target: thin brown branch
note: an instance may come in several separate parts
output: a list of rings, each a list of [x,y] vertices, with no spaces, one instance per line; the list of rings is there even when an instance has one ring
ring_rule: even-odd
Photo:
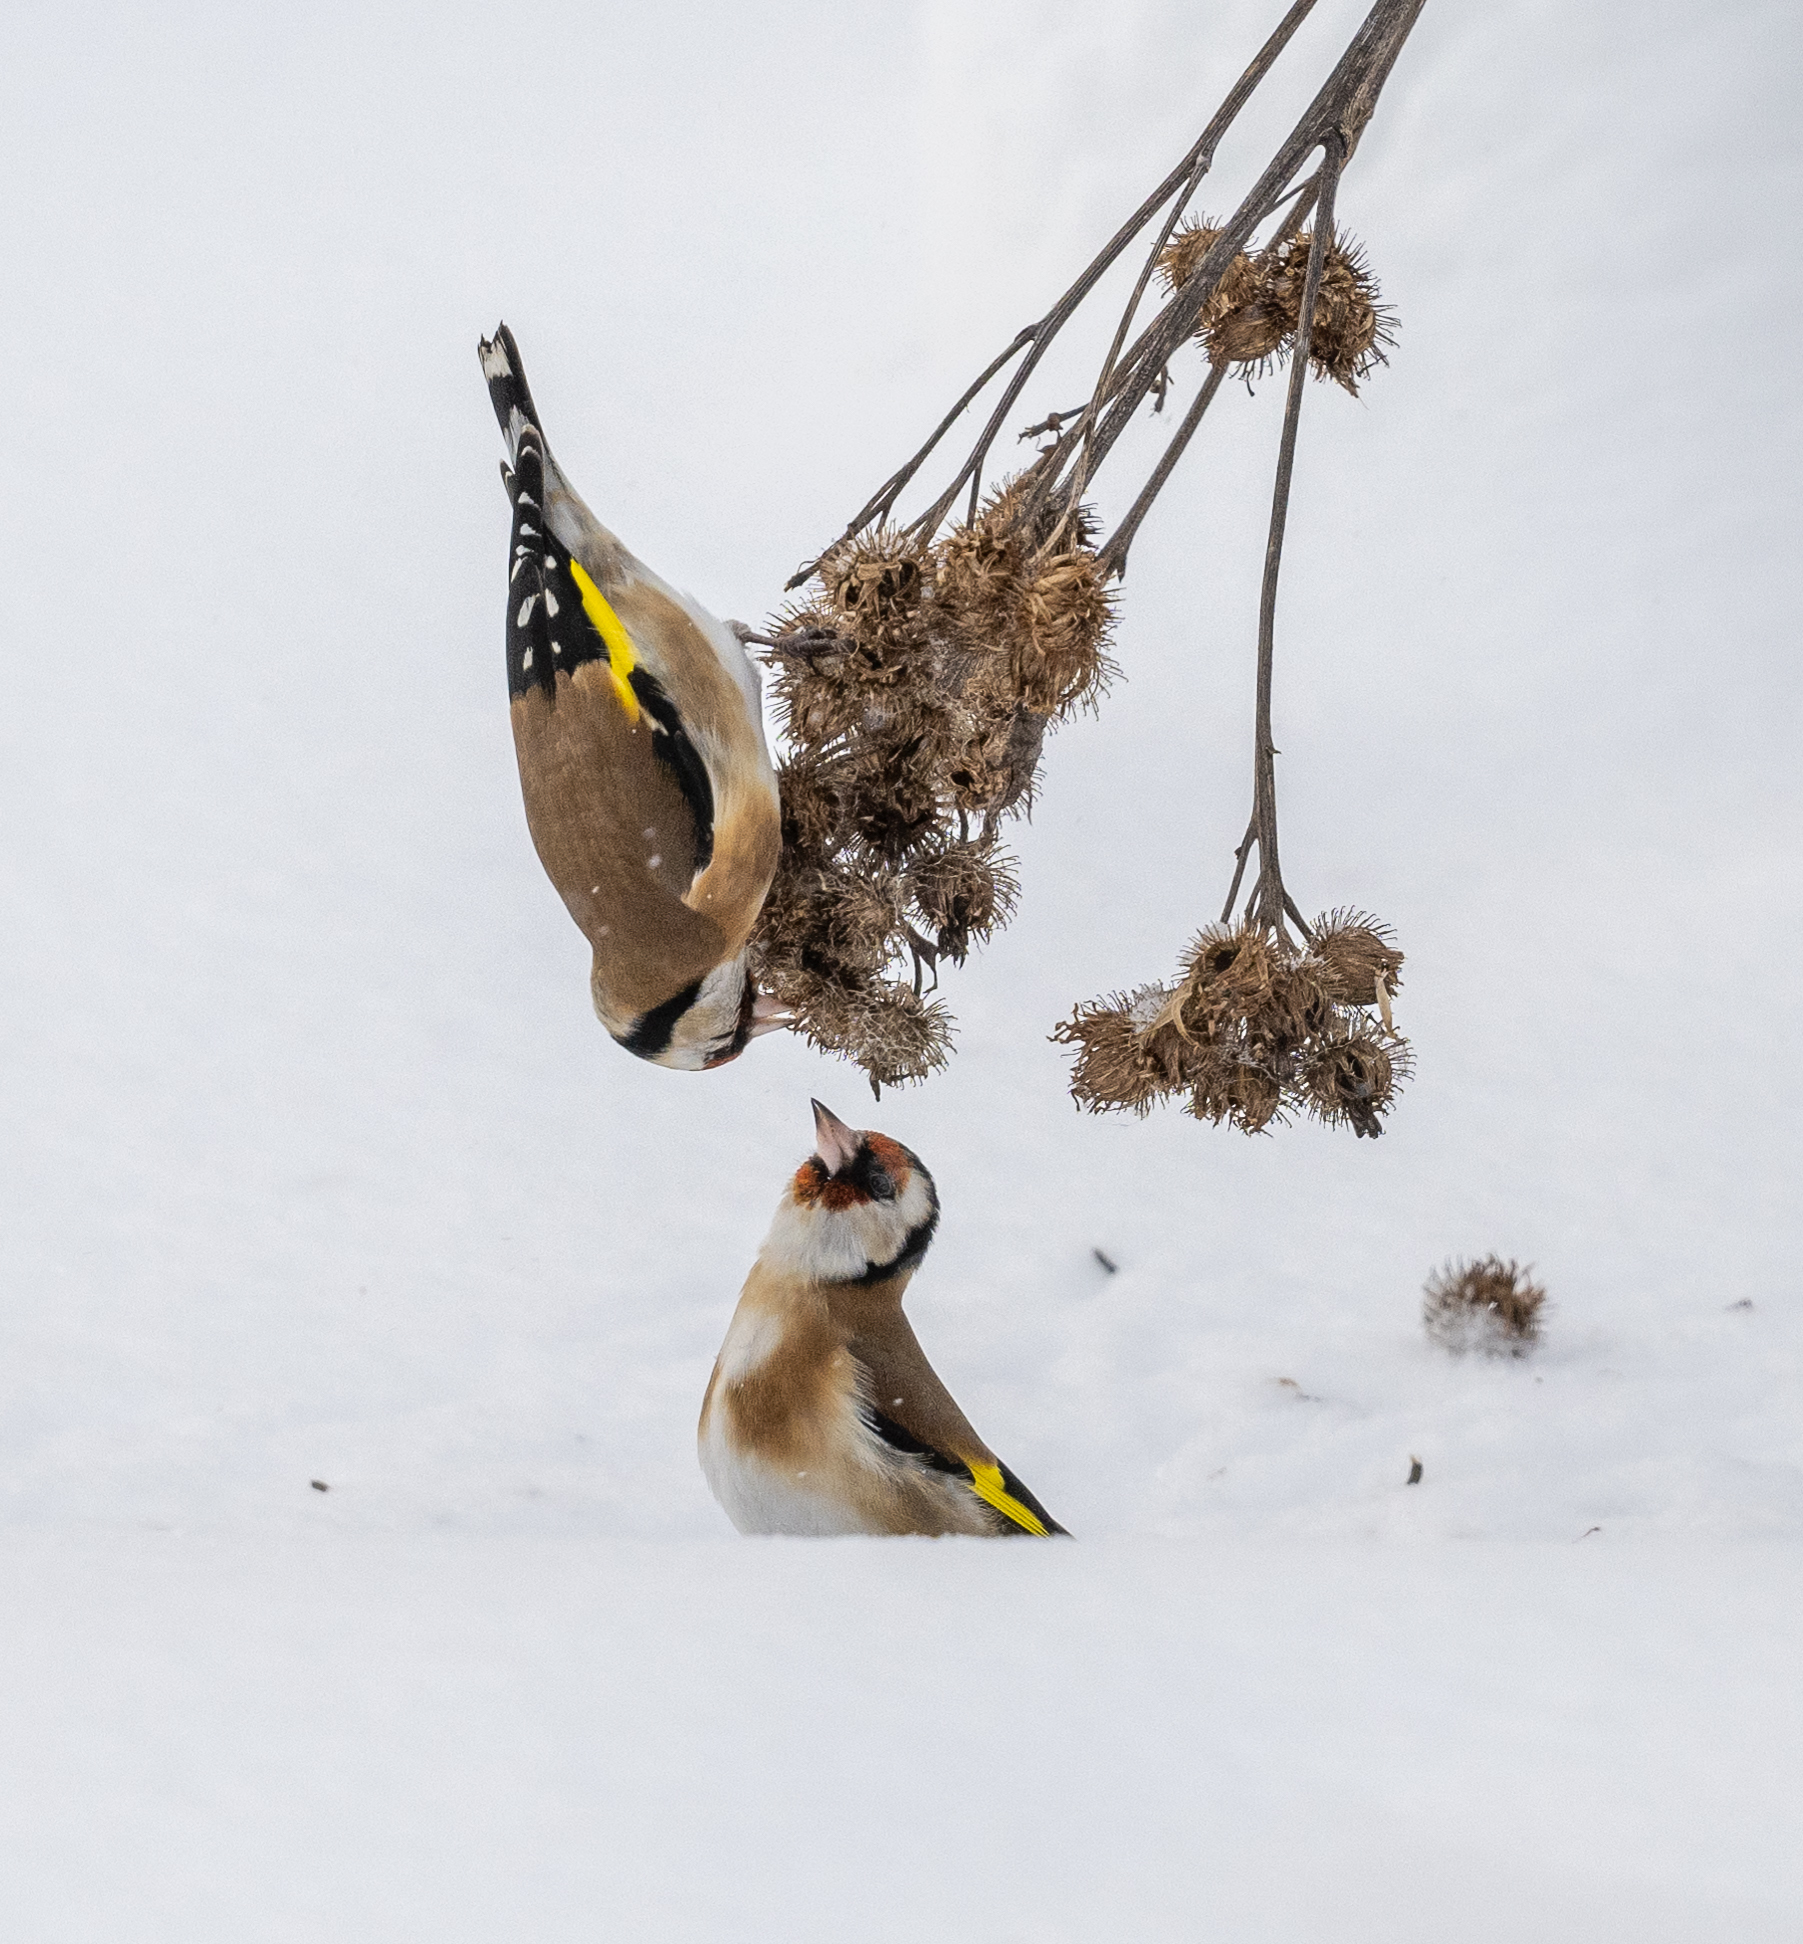
[[[1426,0],[1378,0],[1331,75],[1260,178],[1221,231],[1216,241],[1147,331],[1135,369],[1140,381],[1121,389],[1095,437],[1095,455],[1089,467],[1092,475],[1142,403],[1150,374],[1169,362],[1194,330],[1202,312],[1260,220],[1280,202],[1310,151],[1338,132],[1349,155],[1353,137],[1368,121],[1378,93]]]
[[[1274,492],[1260,605],[1255,743],[1254,819],[1258,829],[1259,881],[1252,909],[1254,917],[1282,937],[1288,899],[1282,880],[1278,846],[1276,791],[1271,713],[1276,602],[1302,398],[1308,381],[1313,321],[1332,223],[1337,180],[1347,153],[1347,140],[1336,127],[1325,139],[1316,214],[1296,334]]]
[[[1250,820],[1241,843],[1235,852],[1236,866],[1228,894],[1224,904],[1220,922],[1224,925],[1230,921],[1234,905],[1237,899],[1250,851],[1256,837],[1257,823],[1255,817]]]
[[[931,537],[967,482],[981,469],[990,446],[1003,429],[1026,382],[1058,332],[1130,242],[1181,187],[1187,196],[1212,164],[1215,148],[1314,5],[1316,0],[1296,0],[1185,157],[1119,230],[1048,314],[1021,335],[1032,340],[1032,349],[1012,378],[977,444],[952,482],[909,530]]]
[[[841,541],[852,537],[873,520],[887,517],[900,495],[955,422],[1006,363],[1031,340],[1037,327],[1027,327],[990,363],[945,416],[924,445],[884,483],[839,536]],[[785,583],[785,592],[793,591],[811,577],[825,553],[813,558]]]
[[[1179,428],[1167,444],[1157,466],[1133,505],[1099,552],[1099,569],[1104,579],[1111,575],[1124,579],[1128,553],[1140,525],[1194,435],[1227,374],[1226,364],[1211,365],[1208,375]]]

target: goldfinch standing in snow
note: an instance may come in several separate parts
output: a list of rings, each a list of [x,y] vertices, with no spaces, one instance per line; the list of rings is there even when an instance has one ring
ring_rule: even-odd
[[[706,1392],[699,1429],[700,1462],[714,1493],[740,1532],[764,1534],[1054,1535],[1064,1531],[979,1437],[926,1359],[902,1310],[903,1295],[931,1243],[940,1212],[933,1179],[912,1151],[880,1134],[853,1131],[815,1101],[816,1149],[792,1178],[745,1285]]]
[[[593,949],[592,997],[603,1026],[627,1050],[665,1066],[699,1070],[734,1058],[754,1033],[782,1023],[775,1006],[756,1000],[744,953],[777,863],[781,841],[778,792],[763,733],[758,680],[741,643],[726,626],[643,567],[593,515],[549,454],[511,332],[503,325],[479,347],[484,376],[509,449],[502,473],[514,509],[508,598],[507,669],[515,743],[530,833],[545,870]]]

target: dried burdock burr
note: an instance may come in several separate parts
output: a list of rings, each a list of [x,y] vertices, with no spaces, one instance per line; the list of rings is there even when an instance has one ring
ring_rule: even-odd
[[[940,815],[935,776],[922,738],[914,737],[900,743],[866,745],[848,765],[846,781],[849,822],[859,841],[880,861],[894,864],[932,837]]]
[[[1397,1044],[1385,1042],[1374,1032],[1360,1029],[1322,1043],[1307,1055],[1301,1082],[1311,1111],[1329,1125],[1349,1125],[1359,1138],[1382,1135],[1382,1116],[1392,1104],[1395,1089]]]
[[[1522,1357],[1540,1341],[1547,1292],[1519,1263],[1490,1254],[1474,1262],[1452,1261],[1431,1275],[1424,1289],[1423,1322],[1429,1338],[1455,1354],[1478,1353],[1491,1356]]]
[[[1020,577],[1029,553],[1027,538],[1017,528],[1021,484],[1018,479],[993,492],[975,518],[950,530],[935,547],[933,569],[935,599],[946,640],[951,647],[977,656],[1005,652],[1018,599]]]
[[[884,525],[840,543],[821,559],[815,572],[830,604],[848,631],[873,638],[909,629],[918,615],[925,590],[926,550],[916,538]]]
[[[1105,654],[1115,614],[1095,553],[1080,549],[1052,555],[1017,583],[1017,606],[1011,618],[1010,671],[1015,698],[1038,715],[1055,715],[1094,700],[1113,668]]]
[[[853,1050],[876,1088],[917,1082],[944,1068],[949,1059],[950,1021],[942,1002],[924,998],[906,986],[889,981],[875,981],[858,996],[846,1050]]]
[[[1157,1097],[1186,1098],[1193,1113],[1255,1131],[1299,1111],[1374,1133],[1407,1059],[1388,1012],[1402,955],[1360,914],[1335,914],[1315,946],[1278,869],[1271,670],[1276,587],[1301,398],[1311,371],[1353,389],[1387,345],[1390,322],[1358,249],[1334,231],[1336,186],[1420,8],[1420,0],[1374,0],[1369,18],[1255,187],[1222,222],[1184,221],[1223,134],[1309,9],[1291,7],[1195,147],[1045,316],[1019,333],[830,545],[788,583],[808,592],[764,637],[778,714],[791,745],[782,780],[786,854],[752,947],[758,970],[816,1043],[849,1053],[882,1083],[926,1073],[944,1059],[945,1015],[920,995],[923,971],[962,957],[1012,915],[1016,884],[996,849],[1001,820],[1031,807],[1048,728],[1094,701],[1109,681],[1117,583],[1135,533],[1230,371],[1249,373],[1286,354],[1292,359],[1260,606],[1253,810],[1220,926],[1199,939],[1177,982],[1077,1008],[1056,1036],[1077,1051],[1073,1090],[1086,1106],[1143,1111]],[[1021,436],[1046,439],[1024,470],[994,486],[996,443],[1047,348],[1137,235],[1143,266],[1086,401],[1051,412]],[[1086,498],[1126,427],[1148,400],[1162,409],[1199,340],[1212,366],[1144,486],[1113,533],[1101,544]],[[896,509],[918,473],[993,380],[1001,392],[969,451],[923,510],[903,527]],[[1254,841],[1259,860],[1238,925],[1229,923]],[[1148,323],[1139,309],[1161,273],[1168,294]],[[886,977],[913,957],[912,988]]]
[[[1148,986],[1136,991],[1078,1005],[1071,1017],[1053,1029],[1053,1041],[1078,1048],[1070,1086],[1073,1097],[1089,1112],[1124,1110],[1143,1116],[1157,1099],[1182,1087],[1183,1044],[1164,1018],[1170,995],[1164,987]]]
[[[844,796],[840,772],[842,767],[804,753],[791,757],[780,766],[777,773],[782,812],[782,840],[785,851],[820,853],[830,849],[844,822]]]
[[[894,955],[894,940],[902,926],[900,886],[893,874],[883,871],[852,871],[841,867],[829,873],[830,907],[826,915],[825,934],[832,957],[843,966],[875,973]]]
[[[1310,341],[1310,363],[1318,377],[1331,378],[1354,396],[1360,380],[1385,359],[1395,337],[1395,314],[1384,305],[1360,245],[1330,231],[1324,258]],[[1272,300],[1290,322],[1289,334],[1292,338],[1301,313],[1311,234],[1306,231],[1284,250],[1271,278]]]
[[[1261,1133],[1284,1113],[1284,1086],[1276,1074],[1265,1064],[1236,1055],[1216,1045],[1196,1049],[1185,1061],[1185,1072],[1190,1081],[1190,1095],[1185,1109],[1195,1118],[1218,1125],[1226,1122],[1249,1134]]]
[[[928,928],[934,933],[937,953],[962,964],[973,940],[980,943],[1008,922],[1018,897],[1018,881],[1010,859],[992,845],[977,841],[950,841],[918,855],[907,866],[902,886]]]
[[[1404,954],[1395,946],[1393,930],[1370,915],[1347,907],[1327,913],[1315,920],[1307,956],[1318,969],[1324,986],[1339,1003],[1363,1006],[1382,1004],[1388,1024],[1388,1002],[1399,990]]]
[[[1250,1011],[1263,1005],[1269,995],[1275,966],[1274,941],[1259,927],[1248,922],[1236,926],[1216,925],[1205,928],[1193,942],[1181,973],[1173,1016],[1181,1033],[1190,1038],[1205,1041],[1217,1037],[1224,1027],[1242,1022]]]

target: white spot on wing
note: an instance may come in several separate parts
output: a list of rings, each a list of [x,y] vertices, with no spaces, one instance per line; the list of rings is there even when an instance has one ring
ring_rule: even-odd
[[[504,345],[498,338],[481,348],[481,362],[485,377],[490,379],[514,376],[506,355]]]
[[[516,626],[523,628],[527,624],[538,597],[536,592],[528,595],[519,608],[516,618]]]
[[[552,590],[546,589],[545,594],[548,616],[556,616],[559,611],[559,605]]]

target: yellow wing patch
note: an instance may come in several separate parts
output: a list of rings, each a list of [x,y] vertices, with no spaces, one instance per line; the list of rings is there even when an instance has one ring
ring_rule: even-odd
[[[570,570],[580,595],[585,614],[600,636],[608,652],[608,665],[617,697],[630,722],[636,727],[640,714],[639,704],[628,679],[637,662],[636,654],[630,637],[613,609],[582,565],[572,555],[569,562]]]
[[[979,1497],[1015,1524],[1034,1536],[1049,1536],[1046,1527],[1036,1515],[1007,1491],[1000,1467],[966,1460],[971,1476],[972,1487]]]

